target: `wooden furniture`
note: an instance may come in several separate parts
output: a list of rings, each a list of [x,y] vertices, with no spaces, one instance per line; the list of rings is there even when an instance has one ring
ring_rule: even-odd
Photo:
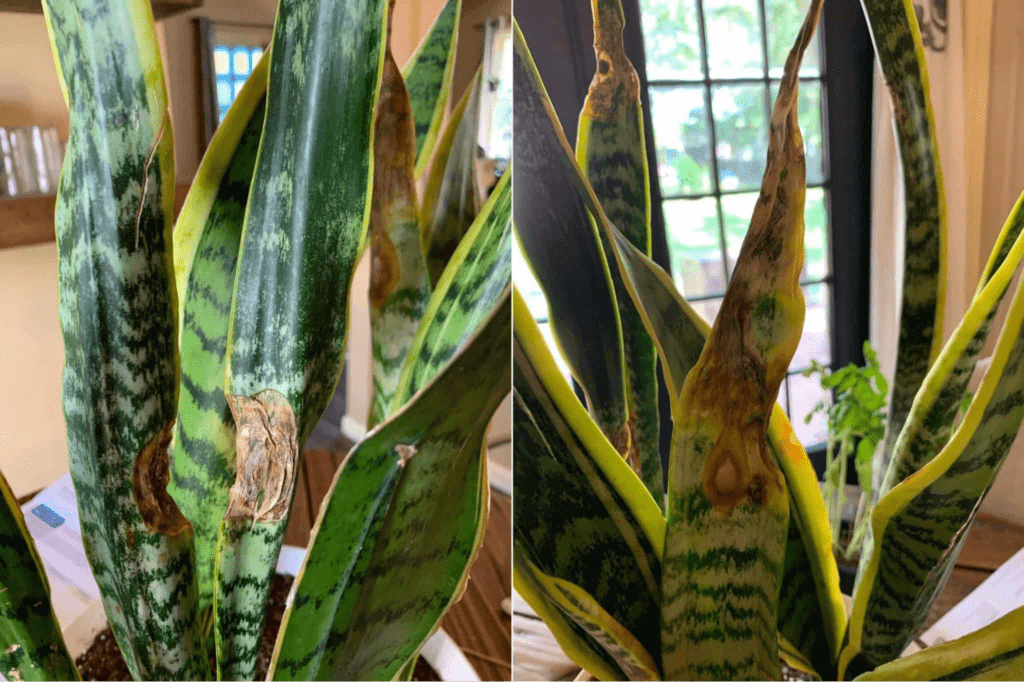
[[[152,0],[153,12],[155,20],[160,20],[188,10],[202,7],[203,0]],[[41,0],[0,0],[0,12],[42,13],[42,7]]]
[[[41,195],[39,196],[9,197],[0,198],[0,248],[8,248],[55,241],[54,220],[56,195]],[[176,185],[174,214],[175,220],[181,209],[190,186],[186,184]]]

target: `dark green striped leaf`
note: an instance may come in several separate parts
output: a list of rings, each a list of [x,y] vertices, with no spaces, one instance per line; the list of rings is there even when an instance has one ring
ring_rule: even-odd
[[[21,511],[5,478],[0,473],[0,675],[12,680],[76,680],[80,678],[67,650],[51,604],[48,580]]]
[[[171,244],[174,177],[172,131],[156,33],[148,0],[108,3],[48,0],[43,4],[70,116],[70,135],[58,193],[56,223],[60,271],[61,320],[65,347],[63,399],[72,477],[75,484],[87,556],[100,589],[109,622],[130,671],[138,679],[201,677],[208,672],[208,664],[197,619],[192,530],[165,490],[170,439],[177,406],[178,356]]]
[[[448,0],[427,35],[403,70],[402,74],[409,92],[415,124],[416,146],[416,177],[421,176],[432,155],[436,139],[441,127],[448,101],[453,72],[461,11],[461,0]]]
[[[927,614],[932,603],[948,578],[982,500],[1009,451],[1024,418],[1024,293],[1019,284],[988,370],[961,424],[943,450],[919,471],[882,497],[872,514],[873,541],[865,546],[846,643],[840,658],[839,673],[845,677],[856,675],[898,658]],[[998,296],[1002,285],[993,277],[964,320],[986,317],[979,309],[986,298]]]
[[[485,461],[485,434],[490,417],[509,389],[511,312],[510,297],[507,293],[477,334],[427,386],[352,451],[339,471],[322,507],[290,609],[285,614],[271,667],[272,679],[392,679],[417,652],[464,587],[470,561],[481,541],[488,500]]]
[[[888,86],[903,174],[905,222],[905,256],[899,340],[886,435],[882,453],[875,461],[874,489],[879,489],[885,476],[895,446],[919,389],[942,346],[946,272],[946,210],[934,119],[929,94],[927,66],[913,5],[902,0],[862,0],[877,57]]]
[[[264,561],[279,551],[299,465],[298,452],[332,397],[343,366],[349,292],[352,274],[366,234],[370,204],[373,121],[384,58],[386,3],[382,0],[282,0],[276,21],[267,92],[267,113],[241,239],[228,336],[227,396],[237,426],[237,479],[231,490],[218,551],[218,573],[231,580],[215,591],[215,619],[220,671],[224,677],[252,679],[273,563]],[[231,597],[237,585],[249,591],[245,599]],[[248,523],[249,531],[235,534],[234,526]]]
[[[595,420],[616,449],[625,456],[630,449],[623,345],[615,294],[601,241],[575,185],[580,174],[522,35],[515,24],[513,63],[513,108],[517,178],[514,189],[513,218],[520,245],[546,297],[553,332],[573,374],[583,388]]]
[[[580,116],[577,144],[577,158],[606,215],[632,245],[649,257],[651,252],[649,182],[639,90],[639,77],[625,53],[623,39],[624,17],[620,0],[602,0],[593,4],[595,46],[600,62]],[[620,320],[625,358],[627,401],[631,434],[628,462],[641,476],[654,498],[661,504],[664,497],[663,471],[659,451],[659,424],[655,348],[616,268],[611,268]],[[603,231],[601,236],[607,260],[613,260],[612,247]]]
[[[218,527],[228,504],[228,492],[235,478],[235,426],[224,393],[226,351],[229,317],[242,226],[263,124],[269,51],[260,60],[217,129],[191,187],[174,231],[175,261],[181,316],[179,350],[183,359],[168,491],[195,530],[196,566],[201,613],[212,605]]]
[[[474,224],[453,255],[432,296],[408,355],[391,408],[392,412],[396,411],[433,378],[436,374],[477,331],[497,304],[507,295],[511,274],[511,170],[498,183]]]
[[[645,487],[588,416],[558,370],[533,318],[517,293],[513,342],[514,379],[513,410],[513,475],[516,487],[513,525],[517,551],[517,570],[527,579],[521,592],[540,614],[553,598],[541,584],[540,575],[571,582],[593,598],[602,611],[626,630],[657,664],[660,649],[659,612],[660,555],[664,532],[664,519]],[[581,642],[565,652],[585,666],[596,661],[601,667],[590,672],[609,674],[627,663],[611,654],[611,664],[593,653],[607,650],[556,621],[547,623],[560,638]]]

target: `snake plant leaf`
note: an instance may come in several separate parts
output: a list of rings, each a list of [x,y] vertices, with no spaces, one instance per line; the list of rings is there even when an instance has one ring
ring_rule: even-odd
[[[367,230],[371,199],[373,123],[385,55],[386,3],[382,0],[282,0],[276,21],[269,70],[265,122],[240,243],[227,346],[226,395],[236,426],[236,478],[219,534],[217,568],[220,575],[214,595],[215,630],[220,676],[250,680],[254,673],[274,562],[263,559],[278,555],[294,489],[300,449],[332,397],[343,366],[351,279]]]
[[[217,539],[220,521],[227,509],[229,489],[235,478],[235,425],[224,394],[225,358],[230,308],[242,226],[263,125],[269,52],[265,52],[232,104],[211,141],[185,201],[174,231],[175,270],[180,306],[179,328],[182,363],[177,420],[174,431],[168,492],[192,525],[195,539],[196,567],[201,613],[212,606]]]
[[[662,563],[662,657],[668,679],[776,679],[780,676],[777,635],[778,610],[790,513],[787,483],[767,444],[768,428],[778,391],[800,338],[805,308],[798,278],[803,264],[803,211],[805,184],[805,161],[797,113],[797,74],[802,57],[817,24],[822,2],[813,2],[788,58],[771,120],[768,160],[759,198],[731,280],[701,357],[687,376],[678,402],[673,407],[674,427],[668,477],[668,505],[665,550]]]
[[[450,147],[438,150],[428,183],[428,192],[437,186],[437,192],[423,212],[422,238],[432,287],[436,285],[448,261],[474,220],[479,208],[476,169],[477,134],[479,125],[480,100],[483,83],[482,69],[478,69],[470,87],[468,99],[451,139]],[[443,173],[438,184],[435,173]],[[447,147],[448,139],[442,141]]]
[[[403,76],[410,98],[415,127],[416,162],[415,177],[421,176],[430,160],[444,117],[448,103],[453,74],[461,12],[461,0],[448,0],[431,28],[402,71]]]
[[[946,211],[934,116],[930,100],[927,66],[914,6],[903,0],[862,0],[877,57],[888,86],[903,174],[905,217],[905,256],[898,350],[884,446],[876,462],[874,488],[879,488],[886,473],[898,438],[927,372],[942,348],[946,271]]]
[[[511,277],[511,170],[504,174],[468,233],[452,257],[432,295],[403,368],[391,410],[396,411],[433,378],[476,332],[494,308],[507,294]]]
[[[839,661],[839,674],[849,678],[898,658],[929,610],[931,604],[948,578],[977,510],[1007,454],[1024,418],[1024,291],[1018,286],[989,368],[956,432],[940,453],[914,475],[893,488],[878,503],[871,515],[872,543],[865,546],[846,642]],[[984,300],[1000,295],[1001,284],[998,271],[968,312],[962,327],[985,316]]]
[[[616,298],[606,257],[586,207],[573,188],[580,173],[519,27],[514,21],[513,84],[514,154],[518,177],[514,188],[513,219],[519,244],[547,300],[554,337],[573,374],[585,392],[591,413],[616,450],[626,457],[630,449],[624,354]]]
[[[13,680],[76,680],[81,679],[67,649],[51,604],[49,584],[41,562],[19,506],[4,476],[0,472],[0,675]]]
[[[1024,194],[1021,195],[1006,221],[997,241],[969,310],[930,369],[907,417],[894,449],[890,467],[879,493],[880,497],[929,462],[948,441],[969,380],[988,337],[992,321],[1024,254],[1024,239],[1021,235],[1024,227]]]
[[[822,678],[818,673],[815,668],[804,656],[800,649],[787,640],[781,632],[778,635],[778,648],[780,659],[791,668],[809,676],[812,680],[821,680]]]
[[[86,554],[100,590],[108,620],[131,673],[138,679],[181,678],[208,675],[208,665],[197,619],[192,529],[166,492],[168,452],[177,405],[178,362],[176,301],[171,245],[174,180],[173,141],[160,53],[149,1],[108,2],[100,12],[92,2],[46,1],[44,11],[70,119],[70,135],[58,193],[56,219],[62,328],[65,348],[63,398],[71,471],[76,489]]]
[[[528,603],[549,628],[564,653],[573,661],[600,680],[624,680],[628,678],[604,647],[558,607],[555,603],[549,600],[543,589],[533,578],[534,573],[523,566],[527,551],[514,541],[513,556],[513,582],[515,589]]]
[[[389,21],[387,44],[374,137],[374,177],[370,226],[371,258],[370,308],[373,361],[373,398],[369,427],[385,419],[391,407],[405,360],[430,296],[430,284],[420,237],[416,191],[413,169],[416,155],[414,124],[409,95],[390,49],[391,19],[395,3],[391,0],[388,11]]]
[[[530,584],[536,585],[533,594],[546,595],[538,575],[571,582],[593,598],[604,613],[623,627],[650,656],[657,657],[660,650],[659,611],[660,559],[664,534],[664,517],[641,481],[593,423],[558,370],[536,323],[517,291],[514,312],[513,476],[517,486],[513,524],[516,547],[527,555],[515,561],[528,580],[522,594],[536,608],[544,609],[551,596],[531,598]],[[578,637],[555,622],[548,623],[552,630],[570,640]],[[613,663],[601,664],[607,669],[620,668],[625,662],[611,654]],[[593,646],[579,647],[592,654],[577,663],[584,665],[591,663]]]
[[[544,598],[548,603],[552,603],[597,642],[615,662],[628,680],[660,680],[660,675],[655,660],[627,629],[603,609],[594,597],[572,582],[546,575],[530,562],[524,550],[518,559],[518,565],[530,575],[529,584],[543,591]]]
[[[1024,608],[1018,608],[981,629],[952,641],[941,644],[880,666],[874,670],[856,677],[857,681],[882,680],[1008,680],[1024,678]]]
[[[594,40],[598,66],[579,118],[576,157],[609,219],[637,249],[650,257],[651,250],[649,181],[639,89],[639,79],[625,52],[623,40],[624,16],[620,0],[601,0],[593,3]],[[655,347],[625,288],[617,269],[612,266],[610,275],[614,283],[625,357],[628,422],[631,433],[628,462],[641,476],[656,501],[664,500],[663,470],[659,450],[659,421]],[[607,243],[607,236],[601,232],[606,258],[614,247]]]
[[[466,584],[470,562],[481,540],[487,505],[485,438],[488,422],[510,386],[511,303],[508,293],[477,333],[429,384],[355,448],[342,465],[322,507],[303,568],[297,580],[293,605],[285,613],[271,666],[271,679],[392,679],[417,652]]]

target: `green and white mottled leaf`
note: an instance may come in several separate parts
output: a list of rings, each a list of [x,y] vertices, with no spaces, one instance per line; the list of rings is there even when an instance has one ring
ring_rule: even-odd
[[[5,478],[0,473],[0,675],[11,680],[76,680],[81,679],[66,647],[50,601],[50,590],[48,580],[19,506]]]
[[[872,542],[865,547],[845,645],[839,663],[839,674],[849,678],[874,668],[898,657],[928,614],[930,606],[948,578],[982,500],[998,472],[1024,420],[1024,295],[1019,284],[988,370],[956,432],[939,454],[912,476],[895,487],[881,499],[871,515]],[[998,271],[968,312],[960,331],[988,315],[983,302],[1001,294],[1002,285]],[[968,330],[963,336],[969,338],[974,335]],[[1009,258],[1003,267],[1011,267]]]
[[[227,333],[241,231],[263,125],[269,51],[264,54],[237,95],[211,141],[185,201],[174,231],[175,267],[180,309],[179,325],[182,363],[177,419],[174,434],[168,492],[192,525],[195,538],[196,566],[201,613],[212,606],[218,527],[228,505],[228,492],[235,478],[235,426],[224,393]]]
[[[905,222],[905,254],[899,340],[885,440],[881,455],[875,459],[874,490],[879,489],[886,474],[893,451],[919,389],[942,346],[946,279],[946,210],[934,115],[931,106],[926,58],[913,4],[908,0],[862,0],[877,58],[888,86],[903,174]]]
[[[502,298],[507,295],[511,276],[511,169],[500,180],[469,231],[450,260],[431,298],[405,363],[391,410],[396,411],[433,378],[476,332]]]
[[[647,256],[651,253],[649,182],[638,75],[626,55],[623,41],[624,15],[620,0],[601,0],[592,4],[594,17],[595,51],[599,66],[590,87],[579,122],[576,157],[607,217],[634,246]],[[628,462],[641,476],[656,501],[664,500],[663,469],[659,452],[659,421],[655,347],[615,267],[611,269],[621,327],[626,367],[626,393],[631,435]],[[601,236],[606,258],[611,261],[613,248],[602,231]]]
[[[300,449],[333,396],[343,365],[351,279],[368,226],[371,196],[373,123],[385,52],[386,4],[383,0],[282,0],[276,21],[267,92],[267,113],[241,239],[228,333],[226,393],[238,430],[236,445],[237,471],[219,541],[218,572],[232,582],[219,583],[214,596],[215,626],[220,673],[224,678],[249,679],[254,675],[273,563],[264,559],[278,554],[294,489]],[[245,534],[235,533],[235,527],[249,524]],[[234,593],[245,589],[244,600]]]
[[[483,77],[479,68],[470,86],[467,100],[451,139],[442,139],[430,173],[427,192],[432,192],[437,186],[436,195],[424,200],[424,221],[421,227],[423,244],[432,287],[436,287],[444,268],[476,217],[478,210],[476,171],[477,136],[479,124],[481,92]]]
[[[660,559],[664,534],[664,518],[644,485],[591,420],[560,373],[528,309],[517,292],[514,317],[513,475],[516,485],[513,526],[516,549],[517,587],[540,615],[553,608],[562,616],[545,620],[559,639],[569,644],[566,653],[582,666],[600,665],[589,670],[612,680],[625,664],[590,637],[577,620],[570,629],[562,618],[567,616],[546,594],[540,575],[572,583],[588,594],[611,619],[620,624],[657,663],[660,649],[659,612]]]
[[[626,369],[616,298],[605,254],[585,204],[574,189],[580,173],[518,25],[514,23],[513,82],[513,109],[517,179],[514,189],[513,218],[519,244],[547,300],[554,337],[573,374],[586,395],[590,412],[607,438],[624,457],[629,453],[630,439],[625,381]]]
[[[509,389],[511,312],[510,297],[507,293],[478,332],[434,379],[352,451],[343,464],[322,507],[295,591],[294,603],[285,614],[271,666],[271,679],[393,679],[417,652],[464,587],[471,559],[481,542],[487,506],[485,436],[489,419]]]
[[[455,59],[461,12],[461,0],[448,0],[431,28],[401,73],[408,89],[415,121],[416,151],[415,176],[421,176],[430,160],[443,121],[449,98]]]
[[[413,172],[416,152],[413,114],[408,93],[389,46],[386,52],[375,130],[374,184],[370,225],[371,260],[370,306],[373,359],[373,402],[368,427],[384,420],[389,413],[407,355],[430,296],[430,284],[421,242],[415,182]],[[389,7],[389,43],[394,2]]]
[[[880,666],[874,670],[856,677],[857,681],[882,680],[1011,680],[1024,678],[1024,608],[1018,608],[981,629],[952,641],[935,646]]]
[[[159,47],[148,0],[108,3],[48,0],[43,8],[70,116],[70,133],[56,205],[61,320],[65,349],[63,399],[72,477],[75,485],[86,553],[100,589],[108,620],[132,675],[140,679],[202,677],[209,671],[198,621],[192,530],[165,490],[170,439],[177,406],[178,361],[176,300],[171,245],[174,182],[173,140]]]
[[[798,69],[817,24],[823,2],[816,0],[811,6],[788,58],[771,119],[768,159],[760,194],[722,305],[697,364],[689,372],[673,411],[674,428],[668,475],[667,529],[662,566],[662,657],[667,679],[779,679],[778,646],[779,602],[790,516],[788,484],[768,445],[768,431],[778,391],[801,336],[805,307],[799,281],[803,260],[805,159],[797,112]]]

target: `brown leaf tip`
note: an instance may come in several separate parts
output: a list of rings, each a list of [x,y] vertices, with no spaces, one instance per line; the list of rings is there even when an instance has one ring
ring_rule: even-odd
[[[224,519],[231,520],[246,519],[254,522],[275,522],[284,520],[290,506],[298,468],[297,426],[294,413],[285,396],[274,389],[267,389],[253,396],[228,395],[227,400],[236,424],[236,455],[237,469],[236,480],[229,493],[229,505]]]
[[[401,466],[404,467],[417,452],[416,446],[401,444],[397,444],[394,451],[398,454],[401,461]]]
[[[173,536],[191,526],[167,491],[167,486],[169,479],[169,448],[175,423],[171,421],[163,427],[143,449],[136,458],[133,474],[133,489],[136,505],[144,523],[150,531]],[[130,544],[134,544],[134,536],[132,533],[127,539]]]

